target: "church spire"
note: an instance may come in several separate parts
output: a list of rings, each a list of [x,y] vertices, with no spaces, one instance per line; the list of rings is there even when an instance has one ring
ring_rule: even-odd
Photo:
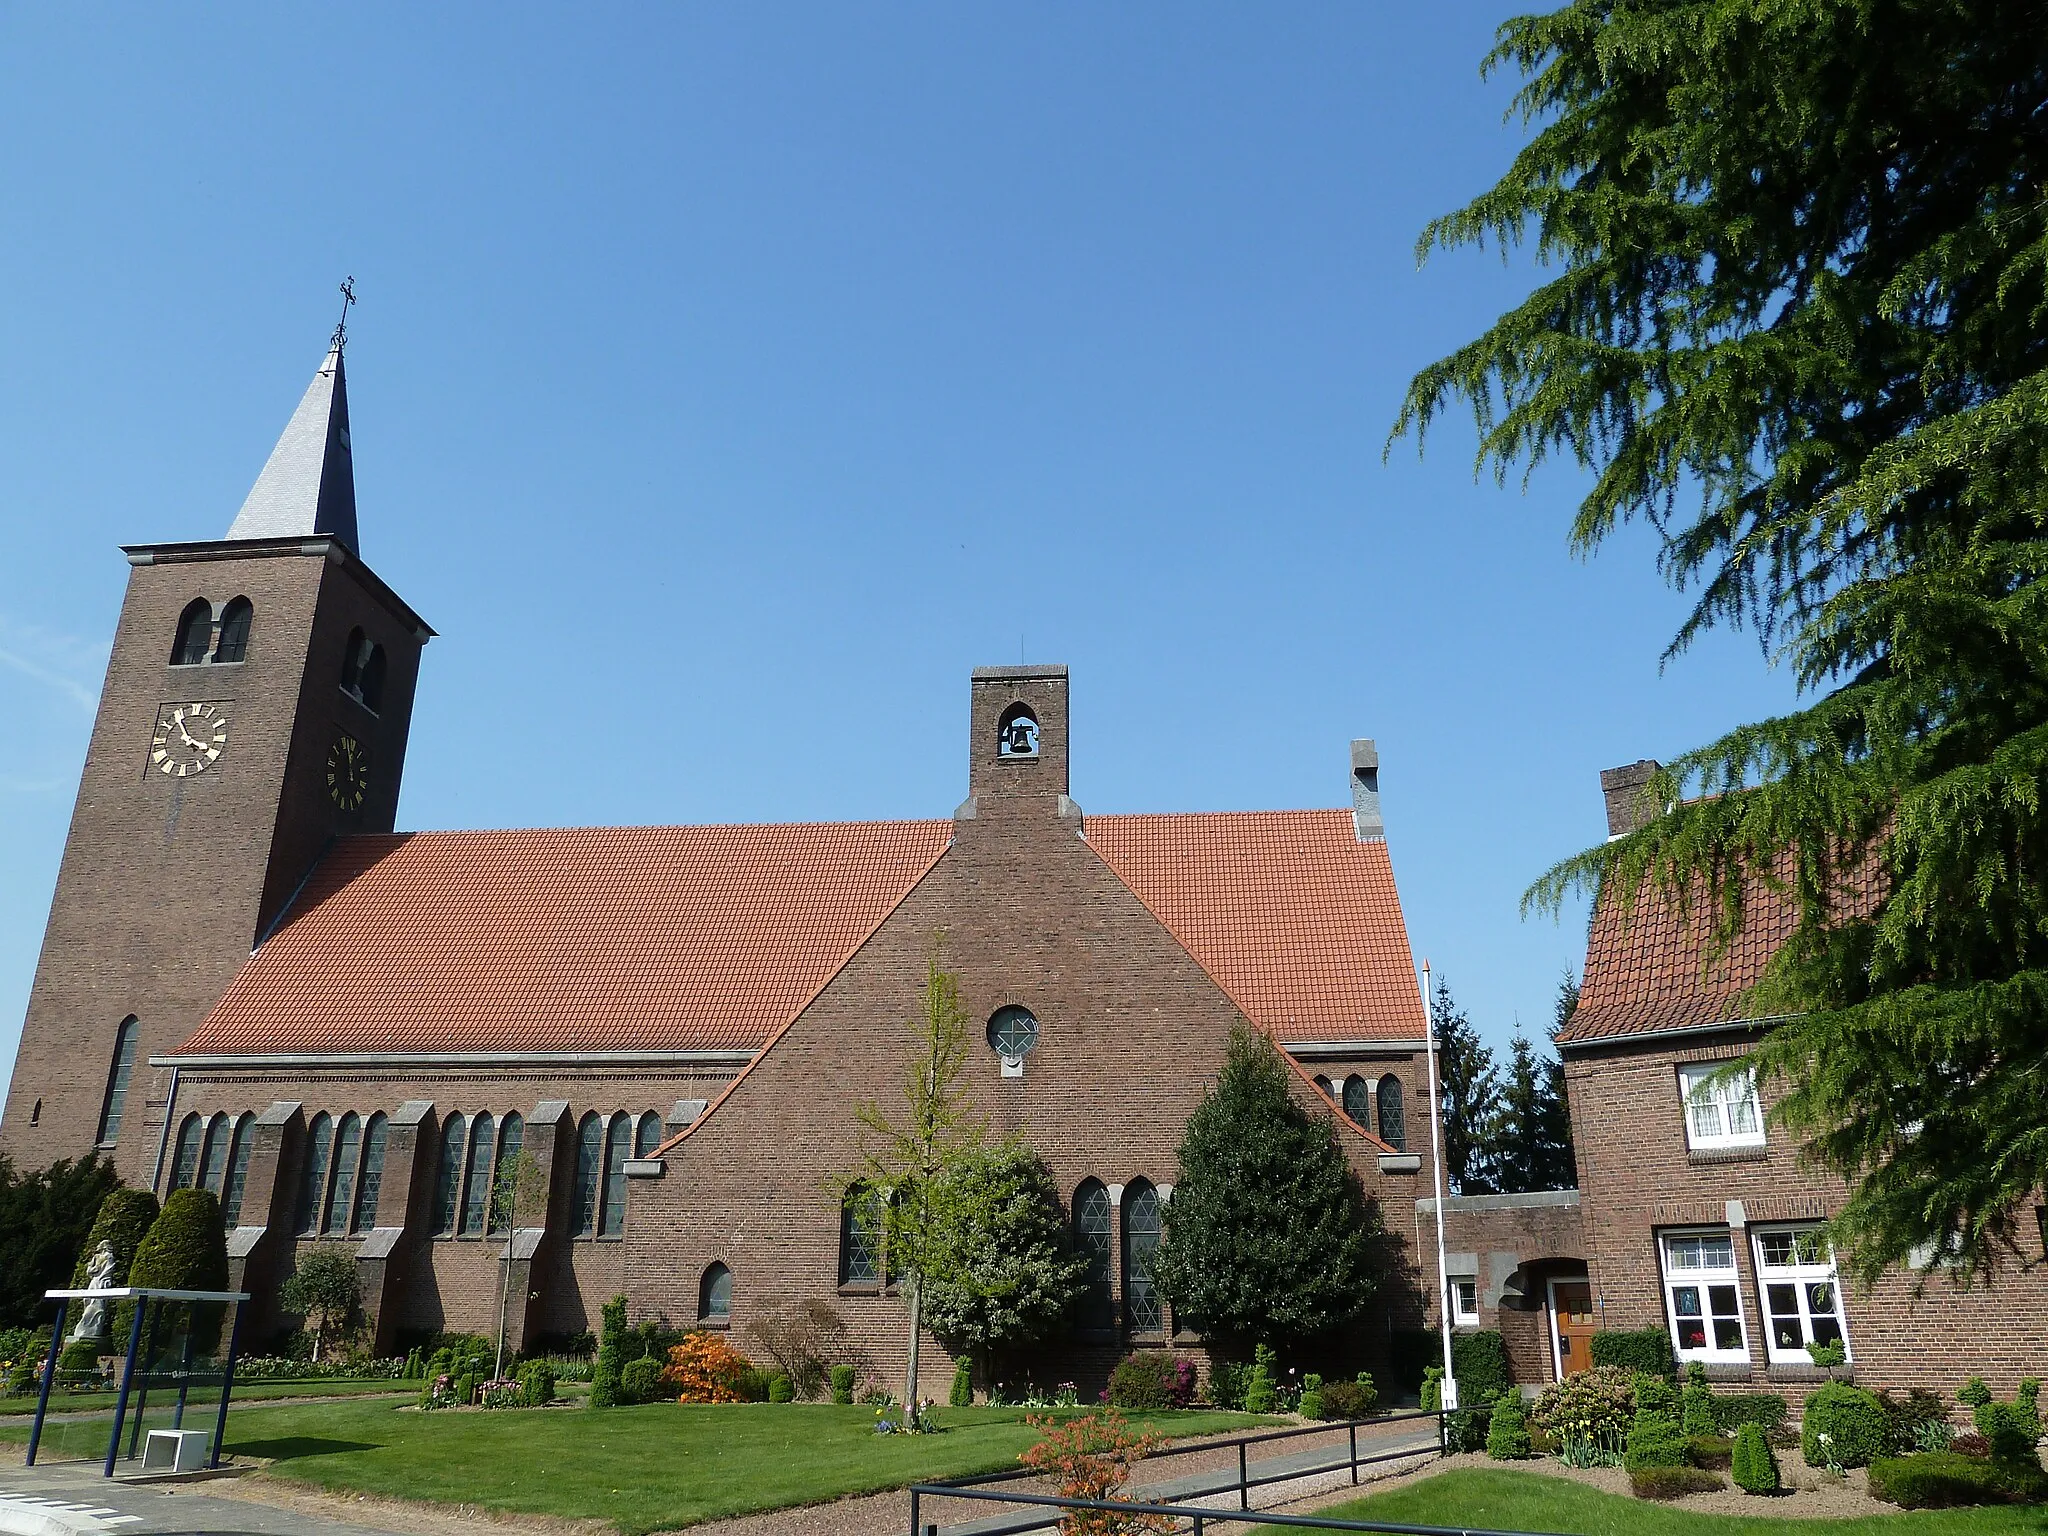
[[[331,535],[359,554],[355,495],[343,355],[346,340],[345,329],[338,326],[329,351],[227,533],[229,541]],[[345,286],[344,320],[353,293]]]

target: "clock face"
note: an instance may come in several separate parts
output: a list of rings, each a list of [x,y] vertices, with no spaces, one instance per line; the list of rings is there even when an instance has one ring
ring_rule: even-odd
[[[326,779],[329,794],[336,806],[345,811],[356,811],[362,806],[369,787],[369,754],[367,748],[346,733],[337,736],[327,758]]]
[[[215,703],[161,705],[149,757],[150,764],[166,776],[182,778],[203,772],[219,759],[228,739],[228,722],[223,705]]]

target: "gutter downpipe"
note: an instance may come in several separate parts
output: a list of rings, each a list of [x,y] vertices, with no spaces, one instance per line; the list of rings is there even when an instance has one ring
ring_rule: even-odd
[[[180,1079],[180,1067],[172,1066],[163,1122],[151,1174],[150,1189],[153,1194],[157,1191],[158,1182],[161,1175],[173,1120]]]
[[[1436,1240],[1439,1279],[1437,1303],[1439,1307],[1444,1377],[1441,1406],[1445,1411],[1458,1408],[1457,1386],[1454,1371],[1448,1283],[1444,1213],[1445,1196],[1441,1152],[1437,1063],[1437,1044],[1430,1004],[1431,967],[1425,958],[1422,969],[1422,985],[1426,1031],[1426,1058],[1428,1067],[1433,1181],[1435,1198]]]

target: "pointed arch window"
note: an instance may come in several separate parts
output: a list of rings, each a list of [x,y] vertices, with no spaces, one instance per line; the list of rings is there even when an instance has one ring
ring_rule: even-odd
[[[254,1114],[244,1112],[235,1123],[222,1197],[223,1225],[230,1229],[238,1225],[245,1191],[247,1172],[254,1140]]]
[[[1073,1202],[1076,1251],[1088,1264],[1078,1324],[1084,1329],[1102,1331],[1115,1328],[1112,1276],[1114,1248],[1113,1207],[1106,1187],[1098,1180],[1090,1178],[1078,1188]]]
[[[486,1112],[476,1116],[472,1125],[459,1231],[459,1236],[475,1236],[483,1231],[491,1182],[496,1125],[493,1115]]]
[[[125,1100],[135,1057],[139,1027],[137,1018],[130,1014],[118,1027],[97,1136],[97,1144],[102,1147],[111,1147],[117,1140],[125,1108]]]
[[[175,1146],[170,1186],[171,1191],[189,1187],[193,1183],[198,1164],[203,1126],[203,1120],[197,1113],[189,1114],[180,1125]]]
[[[240,663],[245,660],[253,618],[253,606],[246,596],[238,596],[229,603],[223,613],[213,656],[214,663]]]
[[[326,1187],[333,1128],[329,1114],[322,1112],[315,1116],[308,1129],[294,1231],[298,1235],[308,1235],[315,1232]]]
[[[660,1142],[663,1122],[659,1114],[649,1110],[640,1117],[636,1133],[634,1154],[636,1158],[649,1157]]]
[[[207,1127],[196,1185],[219,1196],[223,1194],[232,1128],[231,1118],[222,1112],[212,1118]]]
[[[333,1161],[333,1175],[322,1222],[322,1230],[329,1234],[345,1233],[353,1204],[361,1136],[361,1121],[354,1112],[347,1112],[340,1121],[336,1133]]]
[[[456,1112],[443,1123],[434,1200],[434,1235],[447,1236],[454,1234],[458,1210],[462,1162],[467,1130],[464,1117]]]
[[[516,1112],[505,1115],[500,1133],[497,1167],[500,1173],[511,1167],[522,1152],[524,1127],[523,1116]],[[503,1234],[508,1228],[495,1185],[491,1193],[488,1229],[489,1234]],[[531,1213],[526,1213],[530,1223]]]
[[[732,1277],[728,1267],[721,1262],[714,1262],[705,1271],[700,1281],[698,1318],[700,1322],[723,1323],[730,1321]]]
[[[1123,1202],[1124,1224],[1124,1294],[1126,1327],[1135,1334],[1158,1334],[1164,1331],[1163,1309],[1150,1269],[1152,1256],[1159,1246],[1162,1229],[1158,1192],[1149,1182],[1138,1181],[1127,1188]]]
[[[202,665],[207,659],[213,638],[213,610],[210,602],[201,598],[192,601],[183,611],[178,622],[170,664],[176,666]]]
[[[1377,1091],[1378,1131],[1379,1137],[1397,1152],[1406,1152],[1405,1123],[1402,1086],[1398,1078],[1390,1075],[1380,1079]]]
[[[599,1236],[619,1236],[623,1231],[627,1183],[624,1165],[630,1155],[632,1123],[628,1116],[620,1112],[612,1118],[607,1132],[603,1197],[599,1218]]]
[[[388,1137],[388,1122],[384,1113],[374,1113],[366,1124],[363,1141],[362,1171],[358,1182],[351,1228],[356,1231],[370,1230],[376,1225],[381,1189],[381,1181]]]
[[[604,1131],[602,1122],[596,1112],[588,1112],[578,1124],[576,1180],[572,1194],[571,1230],[572,1236],[587,1237],[595,1233],[601,1181]]]
[[[1372,1088],[1368,1080],[1360,1076],[1354,1075],[1345,1078],[1342,1085],[1342,1107],[1346,1116],[1362,1129],[1370,1131],[1372,1127]]]

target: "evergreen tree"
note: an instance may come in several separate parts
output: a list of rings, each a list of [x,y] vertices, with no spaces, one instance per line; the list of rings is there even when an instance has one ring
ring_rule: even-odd
[[[1241,1022],[1233,1030],[1220,1077],[1190,1117],[1179,1152],[1178,1182],[1164,1213],[1164,1235],[1150,1267],[1160,1291],[1181,1315],[1221,1342],[1295,1344],[1326,1337],[1359,1316],[1380,1290],[1382,1227],[1378,1206],[1368,1200],[1337,1143],[1333,1117],[1306,1111],[1291,1095],[1291,1073],[1266,1035]]]
[[[1528,1039],[1518,1032],[1514,1039],[1492,1139],[1501,1192],[1512,1193],[1575,1187],[1576,1180],[1568,1114],[1562,1100],[1562,1066],[1553,1058],[1542,1057]]]
[[[93,1154],[77,1161],[65,1160],[26,1174],[17,1174],[10,1160],[0,1156],[0,1329],[48,1324],[53,1304],[44,1302],[45,1291],[68,1285],[80,1251],[106,1197],[119,1183],[111,1164]]]
[[[1536,1188],[1577,1188],[1574,1140],[1564,1066],[1554,1042],[1577,1009],[1581,987],[1568,967],[1561,979],[1550,1036],[1552,1049],[1541,1061],[1542,1089],[1533,1140],[1537,1151],[1535,1170]]]
[[[1466,1014],[1456,1006],[1445,978],[1437,976],[1430,1007],[1437,1044],[1443,1165],[1448,1188],[1453,1195],[1495,1192],[1500,1188],[1493,1137],[1499,1110],[1499,1075],[1491,1051],[1480,1039]]]
[[[219,1202],[209,1190],[185,1188],[173,1191],[138,1246],[126,1282],[133,1287],[222,1292],[228,1288],[229,1270],[224,1223]],[[203,1354],[218,1344],[225,1303],[192,1304],[189,1329],[195,1345]],[[117,1344],[129,1326],[126,1304],[116,1310],[115,1327]]]
[[[1667,656],[1719,624],[1748,628],[1792,669],[1800,705],[1683,754],[1644,791],[1666,814],[1549,872],[1529,894],[1539,907],[1583,886],[1627,907],[1647,897],[1684,906],[1725,947],[1760,885],[1789,893],[1797,923],[1743,1008],[1753,1018],[1786,1019],[1758,1047],[1757,1066],[1787,1090],[1773,1116],[1853,1188],[1835,1235],[1865,1276],[1927,1242],[1945,1246],[1965,1271],[2006,1259],[2048,1175],[2048,957],[2048,451],[2048,2],[2033,0],[1591,0],[1504,22],[1487,65],[1520,72],[1517,106],[1534,134],[1498,184],[1424,232],[1423,249],[1530,240],[1549,271],[1532,296],[1413,381],[1395,431],[1421,431],[1460,399],[1476,412],[1480,462],[1501,474],[1558,453],[1591,472],[1571,537],[1586,552],[1634,518],[1657,533],[1662,573],[1695,601]]]

